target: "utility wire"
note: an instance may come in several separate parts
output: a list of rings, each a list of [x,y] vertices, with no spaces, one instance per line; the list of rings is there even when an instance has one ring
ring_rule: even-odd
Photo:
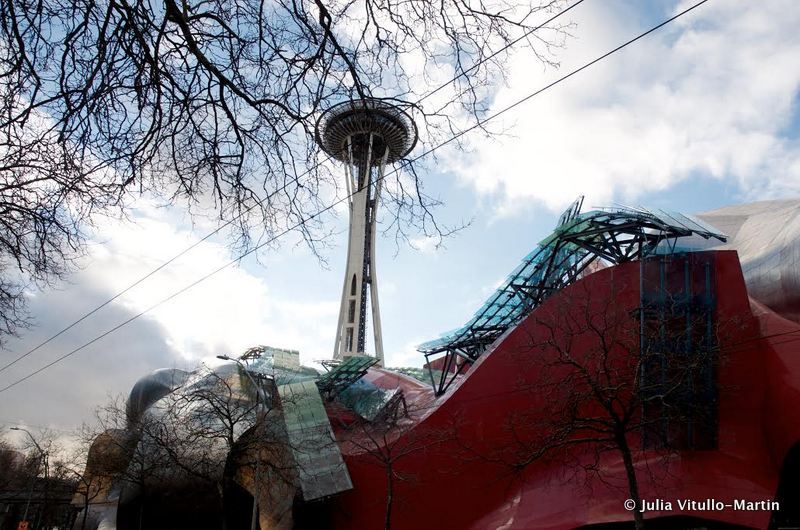
[[[0,372],[4,371],[32,354],[68,331],[146,280],[215,235],[250,211],[258,205],[263,204],[263,200],[257,199],[256,203],[250,206],[206,235],[138,279],[99,305],[34,347],[0,368]],[[320,163],[310,168],[299,176],[288,182],[268,195],[264,200],[268,200],[278,193],[284,191],[287,187],[329,160],[332,157],[328,157]]]
[[[288,181],[282,186],[269,194],[263,199],[256,198],[256,202],[200,239],[160,265],[135,281],[119,292],[31,349],[17,357],[0,368],[0,373],[11,367],[40,349],[68,331],[146,280],[160,271],[251,211],[257,206],[263,204],[264,200],[268,200],[280,192],[286,190],[289,185],[299,182],[300,179],[331,159],[330,155],[324,160],[314,165],[301,174]],[[531,28],[521,36],[511,41],[491,54],[485,57],[432,91],[422,96],[414,105],[418,105],[447,86],[476,69],[483,63],[490,60],[568,12],[586,0],[578,0],[571,5],[537,26]]]
[[[0,389],[0,394],[16,386],[115,332],[119,329],[179,295],[272,242],[339,205],[353,196],[355,192],[347,195],[283,231],[180,289],[89,341]],[[688,8],[667,19],[655,26],[596,58],[495,113],[477,122],[473,125],[411,159],[403,160],[404,165],[408,165],[447,145],[473,130],[482,127],[488,122],[519,106],[527,101],[643,38],[709,1],[701,0]],[[375,180],[381,180],[401,170],[394,169]]]

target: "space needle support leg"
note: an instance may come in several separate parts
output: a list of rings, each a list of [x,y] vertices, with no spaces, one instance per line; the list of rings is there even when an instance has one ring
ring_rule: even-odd
[[[353,178],[352,155],[352,148],[351,139],[352,138],[348,137],[347,142],[348,148],[349,162],[346,166],[346,175],[345,182],[346,180],[347,201],[349,205],[352,205],[353,196],[354,189]]]
[[[348,283],[348,270],[346,269],[343,283],[340,308],[336,334],[333,358],[338,359],[343,358],[344,348],[342,342],[342,332],[347,306],[346,296]],[[346,165],[346,187],[348,196],[349,218],[352,224],[353,211],[353,196],[356,191],[353,176],[353,158],[351,138],[348,137],[347,141],[348,157],[348,162]],[[348,239],[347,255],[349,256],[350,252],[350,240]]]
[[[374,226],[371,234],[370,257],[370,294],[373,323],[373,332],[374,336],[376,357],[380,366],[385,367],[379,304],[377,284],[375,250],[376,230]],[[380,193],[385,173],[385,167],[389,152],[388,146],[382,158],[379,168],[379,173],[375,185],[373,212],[377,212],[378,203],[380,198]]]
[[[374,206],[370,204],[371,200],[372,174],[372,159],[374,135],[370,133],[368,139],[367,154],[364,161],[363,178],[360,184],[364,191],[364,219],[361,278],[359,305],[358,332],[358,341],[357,352],[361,355],[365,353],[366,339],[366,322],[367,318],[366,309],[368,290],[371,293],[373,287],[370,279],[372,265],[371,258],[372,254],[371,249],[372,234],[374,230]]]

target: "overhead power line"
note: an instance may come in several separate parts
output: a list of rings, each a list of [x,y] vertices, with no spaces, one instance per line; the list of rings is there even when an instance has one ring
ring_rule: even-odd
[[[577,0],[576,2],[540,24],[531,28],[520,36],[512,40],[499,49],[478,61],[473,65],[455,76],[442,85],[421,97],[416,104],[421,103],[441,90],[448,85],[467,75],[476,69],[482,64],[494,58],[506,50],[529,37],[535,32],[543,28],[561,16],[565,14],[585,1],[586,0]]]
[[[254,209],[290,186],[332,158],[328,157],[314,165],[298,176],[291,179],[262,199],[257,199],[255,203],[245,209],[197,241],[144,275],[85,314],[31,349],[20,355],[0,368],[0,373],[13,366],[48,344],[116,300],[195,248],[215,235]],[[540,24],[529,29],[520,36],[461,72],[446,82],[421,97],[415,105],[418,105],[447,86],[472,72],[482,64],[492,59],[557,19],[585,1],[586,0],[577,0],[577,1]]]
[[[14,387],[57,364],[95,343],[188,290],[249,255],[270,244],[279,238],[293,231],[351,198],[351,193],[325,207],[262,243],[245,252],[223,265],[201,277],[103,333],[0,389],[0,394]],[[603,54],[485,118],[444,141],[432,147],[415,157],[402,161],[406,165],[411,164],[437,150],[519,106],[540,94],[636,42],[708,2],[708,0],[702,0],[698,2]],[[400,171],[400,169],[395,169],[378,178],[382,179]]]

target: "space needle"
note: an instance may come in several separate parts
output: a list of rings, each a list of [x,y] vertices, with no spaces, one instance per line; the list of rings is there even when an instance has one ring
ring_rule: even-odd
[[[375,255],[375,243],[377,208],[386,167],[407,155],[415,145],[417,138],[417,129],[411,117],[398,107],[377,99],[366,98],[337,104],[323,113],[316,125],[316,141],[327,154],[344,164],[346,186],[349,202],[349,233],[347,257],[333,356],[335,360],[357,355],[366,355],[368,300],[371,308],[375,355],[382,367],[384,362]]]

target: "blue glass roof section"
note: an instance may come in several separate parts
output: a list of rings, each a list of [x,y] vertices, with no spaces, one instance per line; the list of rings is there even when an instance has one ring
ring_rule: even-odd
[[[578,279],[580,272],[598,258],[612,264],[638,259],[641,254],[683,252],[694,249],[693,241],[703,241],[714,239],[724,242],[727,237],[714,227],[692,216],[676,212],[623,206],[580,213],[580,198],[561,217],[555,230],[537,245],[508,276],[501,286],[482,304],[466,324],[418,346],[418,350],[428,355],[449,350],[471,361],[478,357],[487,346],[504,332],[523,318],[535,307],[551,294]]]

